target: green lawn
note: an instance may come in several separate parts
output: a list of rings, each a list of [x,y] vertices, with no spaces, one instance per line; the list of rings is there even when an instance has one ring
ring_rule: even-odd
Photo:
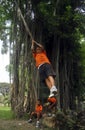
[[[13,114],[10,107],[4,107],[0,106],[0,119],[12,119],[13,118]]]

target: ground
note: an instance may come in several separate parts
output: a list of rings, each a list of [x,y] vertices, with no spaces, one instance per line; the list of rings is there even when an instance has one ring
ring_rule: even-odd
[[[0,119],[0,130],[35,130],[36,128],[33,124],[29,124],[27,121],[19,120],[4,120]]]
[[[52,130],[54,129],[50,129],[42,126],[38,128],[35,127],[35,123],[29,123],[25,120],[15,120],[17,119],[13,120],[10,120],[0,119],[0,130]]]

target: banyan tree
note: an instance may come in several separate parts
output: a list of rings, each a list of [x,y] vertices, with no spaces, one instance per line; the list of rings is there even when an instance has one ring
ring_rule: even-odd
[[[11,93],[11,106],[18,117],[22,116],[24,111],[29,111],[33,109],[35,102],[37,98],[41,98],[42,102],[44,103],[48,97],[49,91],[45,84],[44,84],[40,82],[38,72],[35,66],[35,62],[33,59],[31,49],[31,42],[32,38],[39,43],[43,44],[47,52],[48,57],[50,60],[55,71],[56,75],[56,85],[58,89],[58,108],[59,108],[65,111],[69,109],[75,109],[76,107],[76,98],[80,99],[81,86],[82,84],[79,79],[81,78],[81,67],[79,63],[80,63],[80,45],[79,41],[81,32],[80,31],[82,30],[79,30],[80,26],[79,19],[80,15],[76,9],[78,6],[82,4],[80,0],[68,0],[70,1],[62,0],[64,1],[58,0],[26,0],[20,1],[22,0],[17,0],[13,1],[11,0],[6,2],[5,5],[9,5],[8,11],[9,11],[11,21],[10,28],[10,63],[12,66],[11,74],[12,78]]]

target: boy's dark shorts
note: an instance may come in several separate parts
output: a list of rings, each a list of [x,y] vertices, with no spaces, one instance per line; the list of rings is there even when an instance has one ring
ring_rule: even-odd
[[[48,76],[53,76],[55,78],[56,75],[53,69],[51,64],[47,63],[46,63],[42,65],[41,65],[39,69],[40,80],[43,81],[45,81],[46,78],[48,78]]]
[[[33,116],[36,118],[37,118],[37,112],[34,112]],[[42,113],[40,113],[40,119],[42,117]]]

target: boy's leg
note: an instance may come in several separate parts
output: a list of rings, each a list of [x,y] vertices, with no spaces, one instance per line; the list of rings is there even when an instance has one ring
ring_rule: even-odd
[[[37,113],[37,118],[36,127],[39,127],[40,123],[39,119],[40,119],[42,115],[40,114],[42,113]]]
[[[52,86],[50,90],[50,96],[52,94],[56,95],[57,94],[57,90],[56,86]]]
[[[41,117],[41,113],[39,111],[37,114],[37,120],[38,122]]]
[[[35,114],[35,112],[32,112],[30,116],[30,120],[29,118],[28,123],[31,123],[32,122],[32,118]]]
[[[50,94],[54,93],[54,94],[57,93],[57,88],[56,89],[55,82],[53,76],[48,76],[48,78],[45,79],[46,83],[49,89],[50,89]],[[54,92],[56,92],[54,93]]]

